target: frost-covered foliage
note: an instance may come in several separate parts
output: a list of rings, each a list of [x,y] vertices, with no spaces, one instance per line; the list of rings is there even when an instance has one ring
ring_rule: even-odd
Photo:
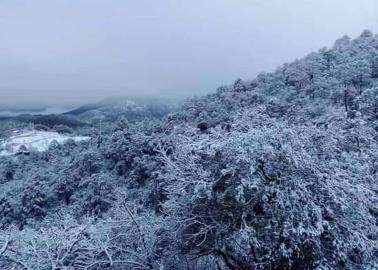
[[[376,193],[377,187],[374,160],[378,153],[378,145],[374,138],[376,132],[368,128],[363,130],[364,142],[350,150],[350,137],[357,136],[348,132],[341,138],[338,127],[328,129],[303,126],[289,127],[283,123],[267,127],[252,127],[246,132],[237,130],[225,136],[215,130],[193,143],[192,138],[182,137],[177,143],[181,147],[169,157],[163,148],[161,152],[167,168],[164,177],[168,199],[164,204],[164,209],[175,224],[175,228],[184,252],[213,253],[223,258],[230,269],[311,269],[322,266],[332,269],[374,261],[376,254]]]
[[[181,108],[164,119],[146,118],[138,122],[121,118],[117,123],[106,123],[88,135],[92,140],[84,142],[69,141],[52,145],[46,152],[2,158],[0,165],[0,269],[7,269],[241,269],[362,269],[378,269],[378,61],[378,37],[365,30],[358,39],[340,38],[331,49],[324,49],[282,66],[272,73],[264,73],[249,82],[238,78],[233,85],[220,87],[214,94],[187,101]]]
[[[139,222],[146,222],[146,216],[135,217],[131,209],[126,205],[121,208],[117,208],[117,218],[94,221],[90,219],[78,224],[76,220],[68,215],[63,216],[59,214],[52,216],[53,220],[46,219],[38,228],[27,228],[21,231],[11,227],[8,231],[0,233],[0,243],[2,244],[0,265],[1,269],[56,269],[152,269],[159,265],[157,261],[152,260],[154,253],[151,241],[156,224],[152,224],[148,227],[141,227]]]

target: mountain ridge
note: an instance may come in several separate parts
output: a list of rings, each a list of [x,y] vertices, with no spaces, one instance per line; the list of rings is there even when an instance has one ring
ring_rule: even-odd
[[[70,142],[52,147],[45,152],[15,157],[4,157],[0,164],[0,248],[0,267],[16,267],[18,262],[34,267],[51,265],[50,257],[59,258],[58,267],[70,266],[112,270],[125,269],[254,269],[259,270],[324,269],[377,269],[378,262],[378,36],[367,30],[357,38],[341,37],[331,49],[324,48],[305,57],[283,65],[271,73],[262,73],[250,81],[236,80],[233,85],[219,87],[215,93],[188,100],[179,108],[162,117],[149,117],[132,121],[124,117],[115,117],[118,110],[110,110],[110,120],[90,131],[90,141],[83,143]],[[69,254],[63,258],[58,252],[62,247]],[[14,239],[8,249],[8,235]]]

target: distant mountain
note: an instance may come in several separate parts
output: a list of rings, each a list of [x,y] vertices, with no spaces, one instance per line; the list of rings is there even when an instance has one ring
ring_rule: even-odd
[[[96,120],[113,121],[122,117],[125,117],[131,121],[146,118],[161,118],[165,116],[173,110],[178,107],[179,102],[175,100],[147,98],[114,97],[110,97],[95,104],[90,104],[84,105],[78,108],[64,113],[63,115],[73,115],[84,121],[91,121]]]
[[[70,127],[75,128],[86,125],[87,124],[75,118],[75,117],[67,115],[55,114],[44,115],[24,114],[20,114],[22,115],[12,116],[0,116],[0,121],[15,121],[25,123],[40,124],[49,127],[53,127],[57,125],[64,125]]]
[[[167,100],[147,98],[110,97],[96,104],[88,104],[69,111],[59,110],[45,110],[34,112],[24,112],[20,111],[14,112],[4,112],[2,116],[0,112],[0,121],[15,121],[23,123],[27,123],[40,124],[51,128],[57,125],[64,125],[73,128],[84,126],[99,121],[115,121],[121,118],[126,118],[131,121],[135,121],[148,118],[161,118],[165,116],[177,107],[177,102],[172,100]]]
[[[97,109],[101,107],[99,104],[87,104],[89,105],[84,105],[72,110],[68,111],[62,114],[67,115],[79,115],[84,113],[88,111]]]
[[[71,109],[60,107],[53,107],[49,108],[43,108],[36,110],[13,110],[0,110],[0,117],[13,117],[24,114],[39,115],[57,114],[61,114],[70,110]]]

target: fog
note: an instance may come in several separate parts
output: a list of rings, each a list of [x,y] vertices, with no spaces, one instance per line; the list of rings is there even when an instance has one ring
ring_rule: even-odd
[[[378,33],[378,0],[372,0],[248,0],[193,0],[189,1],[103,0],[2,0],[0,4],[0,108],[47,106],[71,106],[93,102],[109,96],[120,95],[126,96],[181,97],[199,95],[214,91],[219,85],[232,83],[237,77],[248,79],[263,71],[271,71],[277,66],[325,46],[331,46],[335,39],[345,34],[355,37],[366,28]]]

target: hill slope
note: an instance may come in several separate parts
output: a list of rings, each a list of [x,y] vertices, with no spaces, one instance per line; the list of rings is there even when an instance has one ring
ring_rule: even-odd
[[[1,268],[8,269],[43,266],[47,269],[70,266],[79,269],[351,269],[376,269],[378,265],[378,125],[378,37],[365,30],[358,39],[340,38],[331,49],[324,49],[278,68],[275,72],[261,74],[251,81],[238,80],[231,86],[220,87],[215,94],[189,101],[162,121],[145,120],[131,124],[123,119],[106,134],[99,133],[88,142],[81,144],[72,143],[57,146],[44,153],[2,159],[0,171],[0,261]]]

